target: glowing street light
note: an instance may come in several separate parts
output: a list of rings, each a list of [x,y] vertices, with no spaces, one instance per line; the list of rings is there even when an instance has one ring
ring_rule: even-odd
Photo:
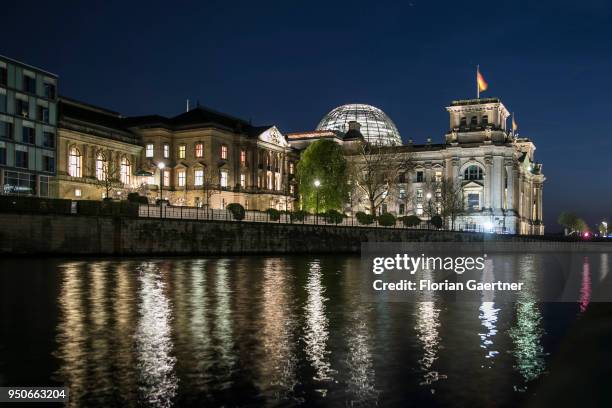
[[[164,175],[165,163],[161,162],[157,166],[160,171],[160,218],[162,218],[163,200],[163,183]]]
[[[314,181],[314,185],[316,190],[316,217],[315,215],[316,224],[318,224],[319,203],[319,188],[321,184],[320,180],[319,179],[315,179]]]

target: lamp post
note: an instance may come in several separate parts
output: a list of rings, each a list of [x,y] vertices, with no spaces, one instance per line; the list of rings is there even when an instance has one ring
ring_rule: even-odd
[[[163,183],[164,175],[165,163],[161,162],[157,164],[160,171],[160,218],[162,218],[163,210]]]
[[[319,188],[320,184],[321,184],[319,179],[317,179],[314,181],[314,185],[316,190],[316,216],[315,216],[316,223],[318,226],[318,222],[319,204]]]
[[[432,195],[431,192],[426,193],[426,197],[428,201],[428,212],[429,218],[428,222],[431,230],[432,209],[431,202]]]

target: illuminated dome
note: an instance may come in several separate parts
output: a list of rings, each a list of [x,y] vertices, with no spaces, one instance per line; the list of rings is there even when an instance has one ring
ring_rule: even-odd
[[[335,130],[345,132],[349,131],[349,121],[357,121],[361,126],[360,130],[366,140],[372,143],[387,145],[401,145],[402,143],[399,132],[392,120],[381,110],[373,106],[364,104],[346,104],[338,107],[326,114],[317,126],[317,130]]]

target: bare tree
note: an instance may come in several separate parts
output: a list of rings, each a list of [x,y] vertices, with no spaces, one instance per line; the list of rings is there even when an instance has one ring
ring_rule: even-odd
[[[356,191],[367,199],[370,213],[375,214],[378,207],[398,189],[398,182],[400,175],[414,168],[413,154],[398,147],[392,146],[384,146],[363,142],[357,142],[347,153],[349,164],[350,177]]]
[[[105,191],[105,198],[112,198],[112,194],[114,190],[122,187],[122,183],[120,181],[120,167],[116,165],[112,165],[107,158],[100,163],[102,164],[101,168],[96,167],[96,181],[95,183],[97,186]],[[96,166],[98,166],[98,162],[96,159]]]
[[[210,203],[212,196],[216,195],[221,193],[221,190],[219,176],[219,171],[215,172],[206,168],[203,172],[202,189],[204,196],[204,201],[207,212],[210,207]]]
[[[444,225],[448,225],[450,229],[454,229],[454,224],[456,219],[464,210],[464,200],[461,187],[458,180],[454,180],[449,177],[439,179],[429,180],[425,183],[425,195],[423,198],[423,212],[430,220],[434,215],[439,215],[443,218]],[[431,194],[430,198],[426,197]]]

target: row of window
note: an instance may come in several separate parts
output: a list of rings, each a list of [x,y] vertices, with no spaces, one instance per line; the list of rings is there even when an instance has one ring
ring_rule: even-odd
[[[25,99],[15,98],[15,115],[28,119],[32,119],[30,113],[30,105],[29,100]],[[38,105],[36,112],[35,119],[46,124],[50,124],[50,111],[48,107],[40,105]],[[0,112],[4,113],[8,113],[8,108],[7,93],[0,93]]]
[[[30,75],[24,73],[22,77],[22,91],[32,94],[36,94],[36,78]],[[56,86],[53,84],[45,81],[43,84],[43,96],[48,99],[56,99]],[[8,73],[6,67],[0,67],[0,85],[7,86],[8,82]]]
[[[21,140],[16,140],[26,144],[36,144],[35,137],[35,128],[22,124]],[[0,121],[0,138],[9,139],[14,140],[14,129],[13,124],[8,122]],[[43,135],[42,146],[48,148],[55,148],[55,135],[53,132],[43,131]]]
[[[473,127],[478,125],[478,117],[473,115],[470,119],[470,126]],[[488,115],[483,115],[481,119],[481,126],[485,126],[489,124],[488,119]],[[467,118],[463,116],[460,120],[460,127],[467,127]]]
[[[96,174],[96,178],[101,181],[107,180],[111,180],[116,178],[114,171],[109,168],[109,162],[103,153],[99,152],[96,156],[95,166]],[[82,157],[78,148],[72,147],[69,152],[68,165],[68,174],[73,177],[82,177]],[[122,157],[120,161],[119,172],[119,179],[123,184],[131,184],[132,165],[127,157]]]
[[[194,154],[195,158],[204,158],[204,143],[196,143],[194,147]],[[152,143],[147,143],[145,146],[145,158],[154,158],[154,153],[155,145]],[[178,159],[186,159],[186,145],[179,145],[177,153]],[[228,148],[226,145],[222,145],[220,149],[220,155],[219,155],[222,160],[227,160],[228,156]],[[167,159],[170,158],[170,146],[167,142],[163,146],[163,158]],[[241,153],[241,161],[243,164],[246,163],[246,151],[242,150]]]
[[[463,180],[483,180],[483,172],[482,168],[476,165],[471,165],[464,171]],[[424,171],[416,171],[416,182],[421,183],[425,181]],[[434,180],[439,183],[442,179],[442,172],[436,170],[434,177]],[[404,173],[399,175],[399,183],[406,183],[406,178]]]
[[[15,157],[14,166],[18,168],[22,168],[26,169],[29,168],[29,152],[27,150],[23,150],[15,149]],[[42,171],[51,172],[55,172],[55,158],[47,155],[42,155]],[[6,145],[0,143],[0,165],[7,165],[7,150]]]

